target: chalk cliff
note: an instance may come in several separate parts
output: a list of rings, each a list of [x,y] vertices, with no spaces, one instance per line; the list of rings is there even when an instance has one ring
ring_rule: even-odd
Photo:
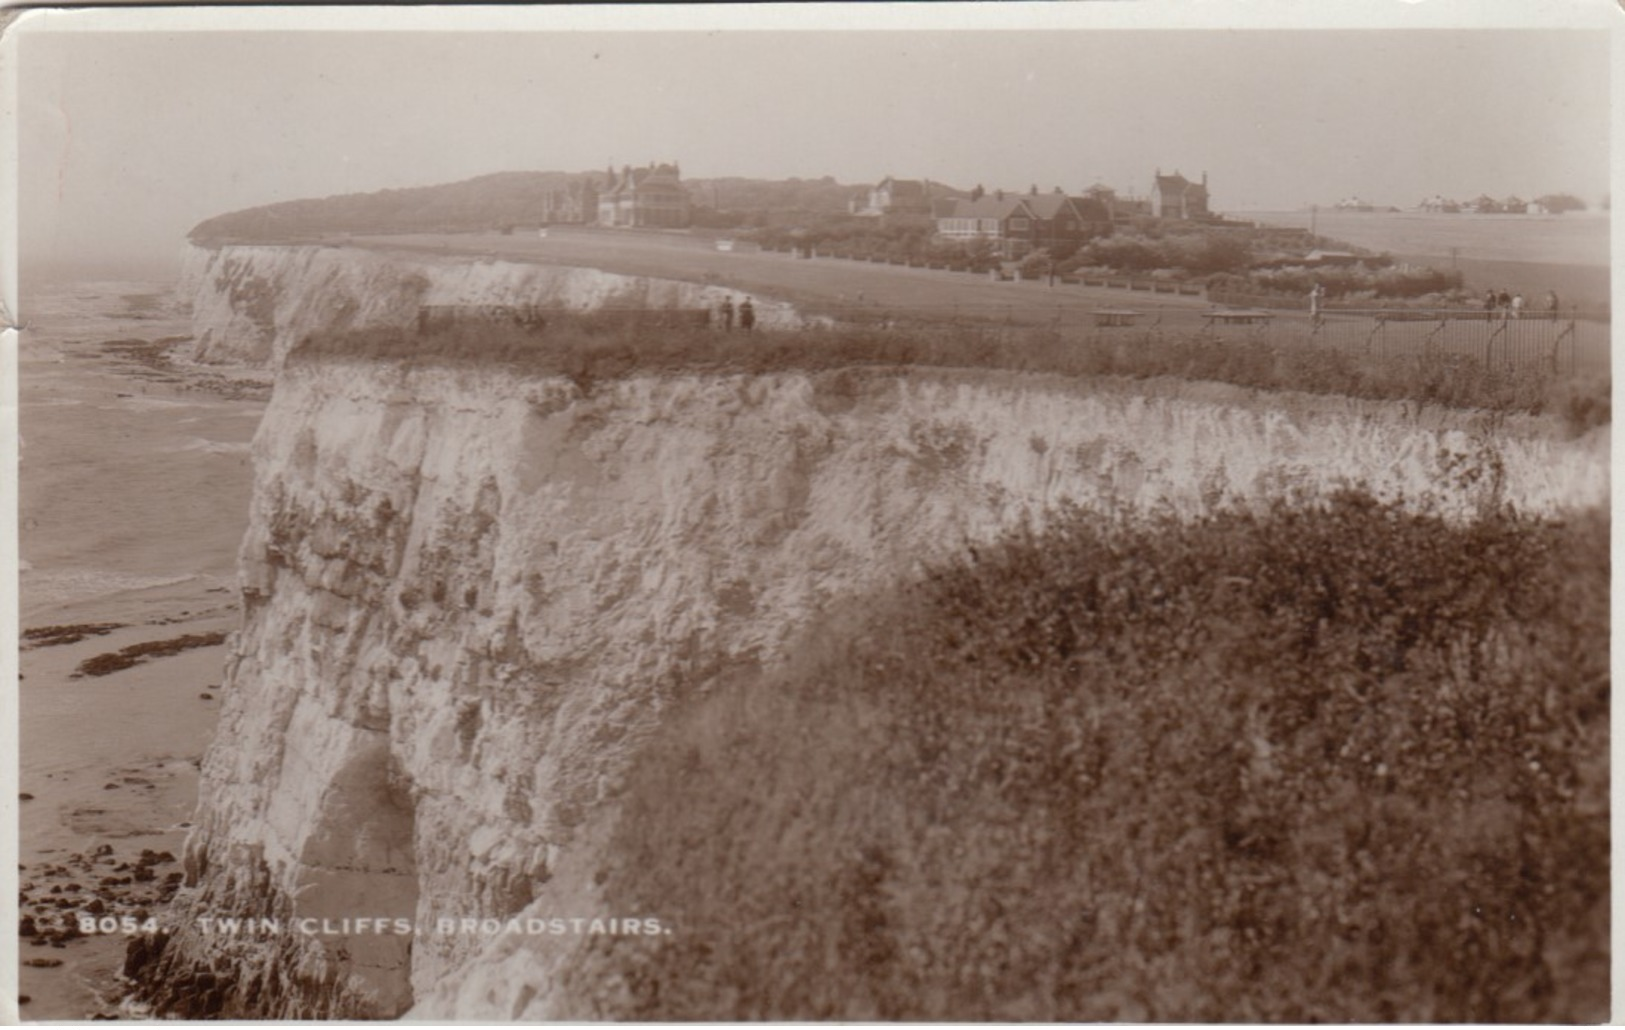
[[[184,356],[200,362],[276,366],[293,346],[311,332],[414,326],[421,308],[470,308],[529,305],[575,312],[606,309],[713,309],[728,297],[736,302],[750,294],[720,286],[678,280],[614,274],[596,269],[330,246],[231,245],[214,248],[190,247],[183,259],[180,293],[193,309],[194,339]],[[762,328],[797,327],[803,320],[787,303],[756,295],[752,299]]]
[[[866,371],[619,379],[592,385],[468,365],[421,368],[296,356],[283,368],[253,449],[258,481],[239,563],[245,614],[226,676],[221,730],[204,763],[201,805],[167,947],[141,952],[151,996],[181,1013],[276,1017],[349,1015],[472,1019],[613,1017],[613,990],[553,974],[582,937],[489,933],[464,920],[655,916],[601,911],[592,895],[592,847],[632,756],[677,691],[772,664],[811,615],[1065,500],[1089,507],[1194,512],[1213,503],[1364,481],[1381,494],[1447,493],[1461,509],[1482,502],[1491,487],[1448,471],[1480,443],[1445,417],[1422,424],[1391,405],[1296,397],[1270,411],[1242,390],[1174,384],[1138,387],[986,372]],[[231,283],[272,275],[260,319],[223,300],[232,287],[204,287],[202,348],[271,360],[309,326],[388,320],[404,296],[491,286],[499,270],[446,271],[426,286],[369,254],[348,264],[317,248],[276,255],[214,256],[207,270]],[[1608,492],[1606,436],[1563,442],[1532,423],[1501,431],[1499,499],[1536,512],[1604,502]],[[246,933],[200,921],[234,916],[280,919]]]

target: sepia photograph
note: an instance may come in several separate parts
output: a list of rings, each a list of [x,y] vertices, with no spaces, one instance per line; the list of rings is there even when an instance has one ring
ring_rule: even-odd
[[[1170,2],[35,9],[0,16],[0,298],[0,676],[16,680],[2,720],[18,759],[5,773],[0,1021],[1606,1023],[1611,1017],[1611,192],[1624,22],[1616,4]]]

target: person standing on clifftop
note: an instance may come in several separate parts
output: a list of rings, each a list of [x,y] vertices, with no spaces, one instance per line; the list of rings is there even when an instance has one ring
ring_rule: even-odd
[[[725,332],[731,332],[733,327],[734,315],[734,307],[730,298],[725,297],[722,302],[718,310],[722,321],[723,327]]]
[[[753,305],[748,297],[739,306],[739,319],[741,329],[746,332],[751,332],[754,325],[755,317]]]

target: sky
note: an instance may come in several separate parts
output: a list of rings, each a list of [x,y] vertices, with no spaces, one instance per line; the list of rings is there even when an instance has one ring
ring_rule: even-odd
[[[879,17],[828,18],[802,26],[720,14],[709,32],[693,24],[628,32],[652,18],[562,29],[555,14],[503,31],[245,31],[228,20],[207,31],[171,28],[160,10],[144,13],[139,31],[83,31],[122,22],[69,19],[26,25],[17,42],[20,238],[26,265],[173,263],[191,226],[213,214],[281,200],[454,181],[501,170],[583,170],[676,159],[687,177],[821,178],[868,185],[889,174],[969,186],[1080,190],[1096,182],[1144,195],[1156,170],[1208,177],[1215,211],[1290,210],[1352,196],[1408,208],[1427,196],[1577,194],[1595,207],[1610,187],[1610,33],[1595,29],[1411,28],[1404,18],[1387,28],[1190,28],[1174,17],[1107,24],[1085,18],[1037,26],[1018,17],[962,29],[926,5],[906,5]]]

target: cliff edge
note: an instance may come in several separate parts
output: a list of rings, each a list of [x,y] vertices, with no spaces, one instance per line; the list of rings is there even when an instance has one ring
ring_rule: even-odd
[[[630,759],[677,695],[768,667],[813,615],[1066,502],[1097,510],[1191,512],[1294,490],[1312,494],[1357,481],[1386,496],[1458,491],[1463,512],[1483,503],[1490,484],[1440,478],[1476,439],[1447,415],[1423,425],[1387,405],[1311,397],[1268,411],[1239,390],[1115,386],[1028,375],[911,370],[624,378],[592,384],[473,365],[438,367],[297,356],[282,370],[254,447],[257,486],[239,563],[245,615],[227,670],[220,732],[204,763],[201,804],[170,936],[136,948],[133,963],[160,1007],[186,1015],[508,1018],[516,1012],[579,1019],[586,1011],[527,949],[560,946],[498,932],[511,919],[646,917],[595,909],[590,874],[557,875],[572,854],[590,871],[594,824],[612,810]],[[1504,470],[1495,499],[1535,513],[1602,502],[1607,493],[1606,438],[1564,441],[1535,429],[1497,442]],[[222,919],[258,920],[224,932]]]
[[[194,338],[182,356],[198,362],[276,367],[311,332],[336,333],[366,329],[415,329],[424,310],[492,314],[498,309],[537,309],[562,312],[692,312],[713,310],[726,298],[736,303],[750,296],[761,328],[797,328],[805,321],[789,304],[712,284],[615,273],[589,268],[333,246],[224,245],[216,247],[192,246],[184,254],[179,293],[193,308]]]

